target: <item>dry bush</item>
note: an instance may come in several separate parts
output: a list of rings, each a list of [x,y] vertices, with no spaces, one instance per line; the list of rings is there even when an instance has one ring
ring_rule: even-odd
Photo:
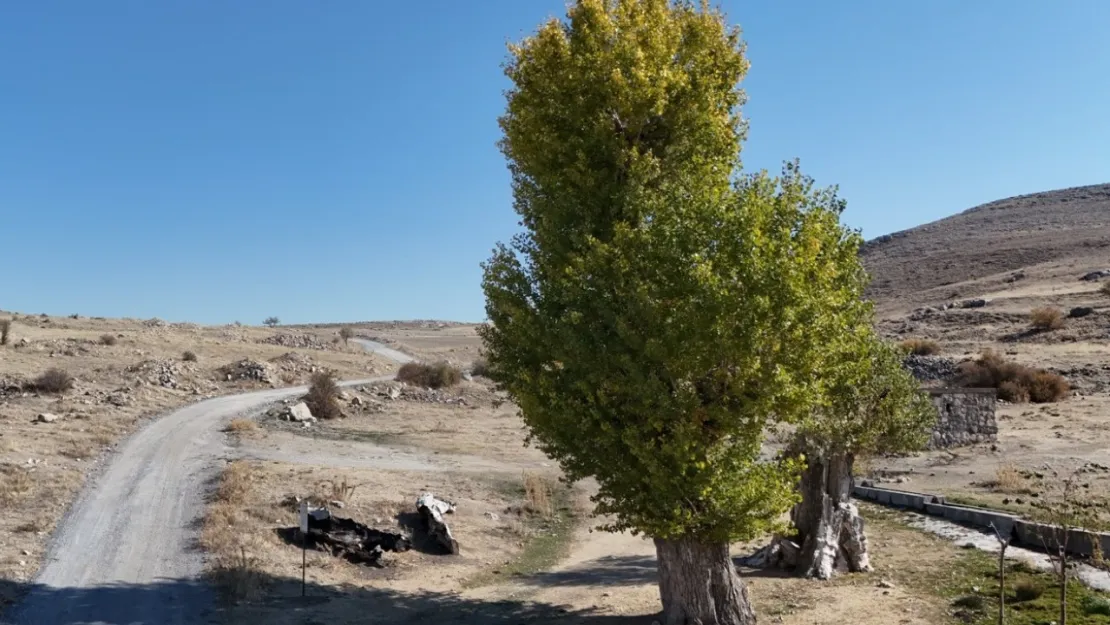
[[[485,377],[489,377],[489,372],[488,361],[484,358],[478,358],[471,364],[470,371],[472,375]]]
[[[195,352],[189,350],[185,350],[182,355],[182,360],[188,362],[195,362],[199,359]]]
[[[551,495],[552,491],[550,479],[533,472],[525,471],[522,476],[522,480],[525,494],[526,508],[531,512],[546,518],[551,516],[554,512]]]
[[[221,476],[215,495],[215,500],[219,503],[238,506],[246,503],[247,499],[254,476],[253,471],[248,462],[240,460],[231,463],[225,468]]]
[[[253,420],[249,419],[239,418],[231,421],[224,429],[225,432],[240,433],[245,433],[254,431],[258,429],[257,423]]]
[[[1067,397],[1070,387],[1066,379],[1057,374],[1007,361],[995,351],[985,350],[978,360],[962,363],[959,368],[958,384],[963,387],[986,388],[996,388],[1000,399],[1013,402],[1031,401],[1037,403],[1045,403],[1059,401]]]
[[[1110,281],[1102,284],[1099,289],[1099,293],[1106,296],[1110,296]]]
[[[233,555],[224,555],[215,557],[209,575],[210,579],[225,599],[234,602],[249,602],[256,601],[261,598],[264,585],[264,579],[259,566],[258,560],[247,553],[245,547],[240,546],[238,551]]]
[[[281,379],[283,383],[287,386],[295,385],[297,381],[297,376],[293,373],[289,372],[281,373]]]
[[[101,345],[110,346],[116,345],[118,341],[118,337],[112,334],[107,333],[100,336],[99,341]]]
[[[8,345],[10,337],[11,320],[6,319],[4,320],[0,320],[0,345]]]
[[[901,342],[901,346],[903,350],[911,354],[921,356],[934,355],[940,353],[940,345],[935,341],[927,339],[908,339]]]
[[[462,379],[462,372],[457,368],[444,361],[432,364],[412,362],[402,365],[395,378],[398,381],[417,386],[436,389],[457,385]]]
[[[357,484],[350,483],[345,476],[339,479],[326,482],[327,488],[323,489],[323,493],[316,498],[325,502],[337,501],[345,504],[349,502],[354,493],[357,488]]]
[[[1036,582],[1031,580],[1024,580],[1017,583],[1014,589],[1015,597],[1016,601],[1021,602],[1033,601],[1040,598],[1045,593],[1045,588]]]
[[[1029,486],[1027,481],[1023,474],[1012,464],[1005,464],[999,466],[996,472],[995,480],[991,484],[993,491],[1006,494],[1024,494],[1029,492]]]
[[[1067,397],[1070,391],[1070,384],[1060,375],[1045,371],[1037,371],[1032,373],[1027,385],[1031,402],[1038,403],[1046,403],[1059,401]]]
[[[34,485],[29,471],[23,468],[12,465],[0,465],[0,505],[7,506],[13,505],[18,503],[31,493]]]
[[[341,338],[346,345],[349,339],[354,337],[354,330],[349,327],[342,327],[339,331],[339,338]]]
[[[64,446],[59,450],[59,454],[74,460],[84,460],[96,457],[97,451],[93,446],[90,441],[74,439],[69,444]]]
[[[1035,307],[1030,313],[1030,318],[1032,327],[1039,330],[1054,330],[1062,328],[1064,324],[1064,314],[1061,310],[1051,307]]]
[[[340,392],[333,373],[326,371],[320,371],[312,375],[309,390],[304,400],[314,416],[319,419],[335,419],[343,416],[338,396]]]
[[[65,371],[57,368],[51,368],[40,375],[32,382],[32,386],[36,391],[45,393],[60,394],[72,389],[75,382],[74,378]]]

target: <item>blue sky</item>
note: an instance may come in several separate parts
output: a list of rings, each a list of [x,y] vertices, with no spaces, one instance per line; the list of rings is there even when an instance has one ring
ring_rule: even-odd
[[[517,228],[495,120],[503,106],[505,43],[528,34],[546,17],[563,14],[564,0],[426,0],[420,3],[372,1],[210,0],[40,0],[0,3],[0,310],[256,324],[271,313],[288,322],[426,318],[483,319],[479,263]],[[1084,0],[1055,3],[1021,0],[725,2],[723,8],[744,30],[752,67],[745,82],[751,131],[743,152],[746,169],[779,169],[782,160],[798,157],[820,184],[838,184],[849,205],[844,220],[870,237],[924,223],[993,199],[1068,186],[1110,182],[1110,49],[1105,40],[1110,1]]]

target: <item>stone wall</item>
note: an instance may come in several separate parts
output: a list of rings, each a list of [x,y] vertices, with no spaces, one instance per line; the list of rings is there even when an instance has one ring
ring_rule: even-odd
[[[996,441],[998,429],[995,412],[996,402],[996,389],[950,388],[928,389],[931,398],[938,411],[938,419],[927,447],[934,449],[963,446]]]

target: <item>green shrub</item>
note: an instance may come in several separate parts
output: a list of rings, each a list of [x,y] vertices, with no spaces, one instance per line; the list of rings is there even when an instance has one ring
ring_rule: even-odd
[[[99,340],[100,344],[107,346],[113,346],[117,344],[118,340],[117,336],[110,334],[102,334]]]
[[[1081,599],[1081,607],[1084,613],[1088,615],[1097,615],[1110,616],[1110,601],[1104,598],[1087,595]]]
[[[304,400],[314,416],[320,419],[335,419],[343,416],[341,407],[339,403],[339,388],[332,372],[320,371],[312,375],[309,390]]]
[[[39,392],[56,394],[60,394],[73,388],[75,382],[74,378],[65,371],[57,368],[52,368],[39,375],[32,383],[34,389]]]
[[[1033,581],[1025,580],[1016,584],[1014,588],[1015,597],[1016,601],[1021,602],[1033,601],[1040,598],[1044,594],[1045,590],[1043,586]]]
[[[458,368],[442,361],[433,364],[419,363],[415,362],[407,363],[400,368],[396,376],[396,380],[416,386],[437,389],[456,385],[462,380],[462,373]]]
[[[275,316],[267,317],[263,322],[265,326],[272,327],[276,327],[280,322],[279,318]]]

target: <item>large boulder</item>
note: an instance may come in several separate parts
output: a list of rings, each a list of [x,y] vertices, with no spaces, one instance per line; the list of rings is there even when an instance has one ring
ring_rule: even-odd
[[[285,420],[297,422],[316,422],[317,420],[305,402],[299,402],[288,407],[281,416]]]

